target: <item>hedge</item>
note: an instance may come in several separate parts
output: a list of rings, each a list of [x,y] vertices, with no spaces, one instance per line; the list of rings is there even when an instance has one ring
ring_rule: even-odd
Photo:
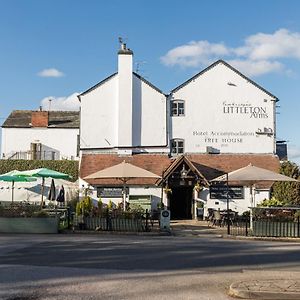
[[[46,168],[71,175],[72,176],[71,181],[77,181],[78,177],[79,162],[71,160],[6,160],[0,159],[0,174],[2,174],[13,170],[17,170],[21,171],[34,169],[39,168]]]

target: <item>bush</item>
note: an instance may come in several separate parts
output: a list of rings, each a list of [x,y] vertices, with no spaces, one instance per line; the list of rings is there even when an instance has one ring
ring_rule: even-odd
[[[284,202],[275,198],[275,197],[270,198],[272,199],[265,199],[257,206],[260,207],[280,207],[284,205]]]
[[[46,168],[71,175],[72,176],[71,181],[77,181],[78,177],[79,162],[70,160],[8,160],[0,159],[0,174],[2,174],[14,170],[24,171],[39,168]]]
[[[47,217],[49,216],[47,212],[43,211],[39,205],[33,205],[25,203],[13,203],[8,206],[4,206],[6,207],[0,205],[0,217]]]
[[[76,204],[76,214],[77,216],[81,215],[88,216],[92,214],[93,209],[93,205],[91,197],[87,196],[81,200],[81,201]]]
[[[42,210],[34,212],[32,216],[35,217],[41,218],[48,217],[49,217],[49,214],[45,211]]]

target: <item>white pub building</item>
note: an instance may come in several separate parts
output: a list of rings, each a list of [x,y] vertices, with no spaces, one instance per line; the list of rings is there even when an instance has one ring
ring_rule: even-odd
[[[128,203],[136,203],[154,210],[161,201],[171,210],[171,219],[190,219],[196,217],[196,207],[204,207],[205,214],[209,208],[226,210],[226,199],[210,185],[210,180],[218,176],[250,164],[278,172],[279,161],[275,153],[275,135],[276,131],[275,112],[276,97],[222,60],[217,61],[167,94],[133,71],[133,52],[123,43],[118,53],[118,71],[81,94],[79,98],[81,105],[80,128],[80,147],[81,151],[80,172],[81,178],[108,167],[118,164],[124,160],[161,176],[162,180],[144,179],[133,179],[128,182],[129,189],[127,199]],[[89,184],[94,188],[92,196],[96,199],[100,197],[105,202],[112,200],[116,205],[122,201],[122,184],[116,180],[106,179],[85,181],[81,179],[81,184]],[[231,189],[230,209],[241,213],[250,207],[250,192],[248,188],[241,185],[237,182]],[[269,197],[270,186],[258,185],[255,191],[256,204]]]

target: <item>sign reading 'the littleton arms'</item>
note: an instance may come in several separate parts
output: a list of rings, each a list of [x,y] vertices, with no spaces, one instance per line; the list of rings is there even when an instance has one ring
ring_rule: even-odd
[[[106,198],[120,198],[122,197],[122,193],[123,189],[122,187],[98,187],[97,190],[97,197]]]
[[[227,190],[227,186],[225,185],[213,185],[211,186],[210,187],[210,198],[213,199],[226,199],[227,197],[227,193],[226,195]],[[244,188],[241,186],[230,186],[228,187],[229,195],[228,195],[230,199],[243,199],[244,197]]]

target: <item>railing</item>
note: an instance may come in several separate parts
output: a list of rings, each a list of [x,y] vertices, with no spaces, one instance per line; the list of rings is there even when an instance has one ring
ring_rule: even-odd
[[[276,220],[277,221],[271,220],[257,220],[253,221],[253,229],[252,234],[253,236],[270,237],[287,237],[296,238],[300,237],[300,224],[299,217],[295,220],[288,220],[284,221]]]
[[[153,223],[150,215],[147,209],[143,214],[139,214],[127,212],[111,211],[106,210],[105,212],[98,216],[90,216],[74,215],[73,221],[73,225],[75,229],[83,230],[104,231],[118,231],[141,232],[145,232],[149,231],[153,229]]]
[[[250,227],[250,221],[247,219],[241,219],[239,220],[235,220],[231,223],[229,225],[229,234],[235,236],[247,236],[251,234]]]
[[[7,155],[7,159],[11,160],[15,159],[34,160],[55,160],[59,159],[59,153],[58,153],[54,151],[33,151],[27,150],[29,151],[17,151],[12,154]],[[3,158],[5,159],[5,155]]]
[[[251,229],[249,220],[240,220],[229,223],[230,227],[229,234],[235,236],[245,236],[268,237],[281,237],[300,238],[300,221],[298,216],[295,220],[279,219],[276,220],[272,219],[261,219],[253,220],[252,224],[253,224]]]

